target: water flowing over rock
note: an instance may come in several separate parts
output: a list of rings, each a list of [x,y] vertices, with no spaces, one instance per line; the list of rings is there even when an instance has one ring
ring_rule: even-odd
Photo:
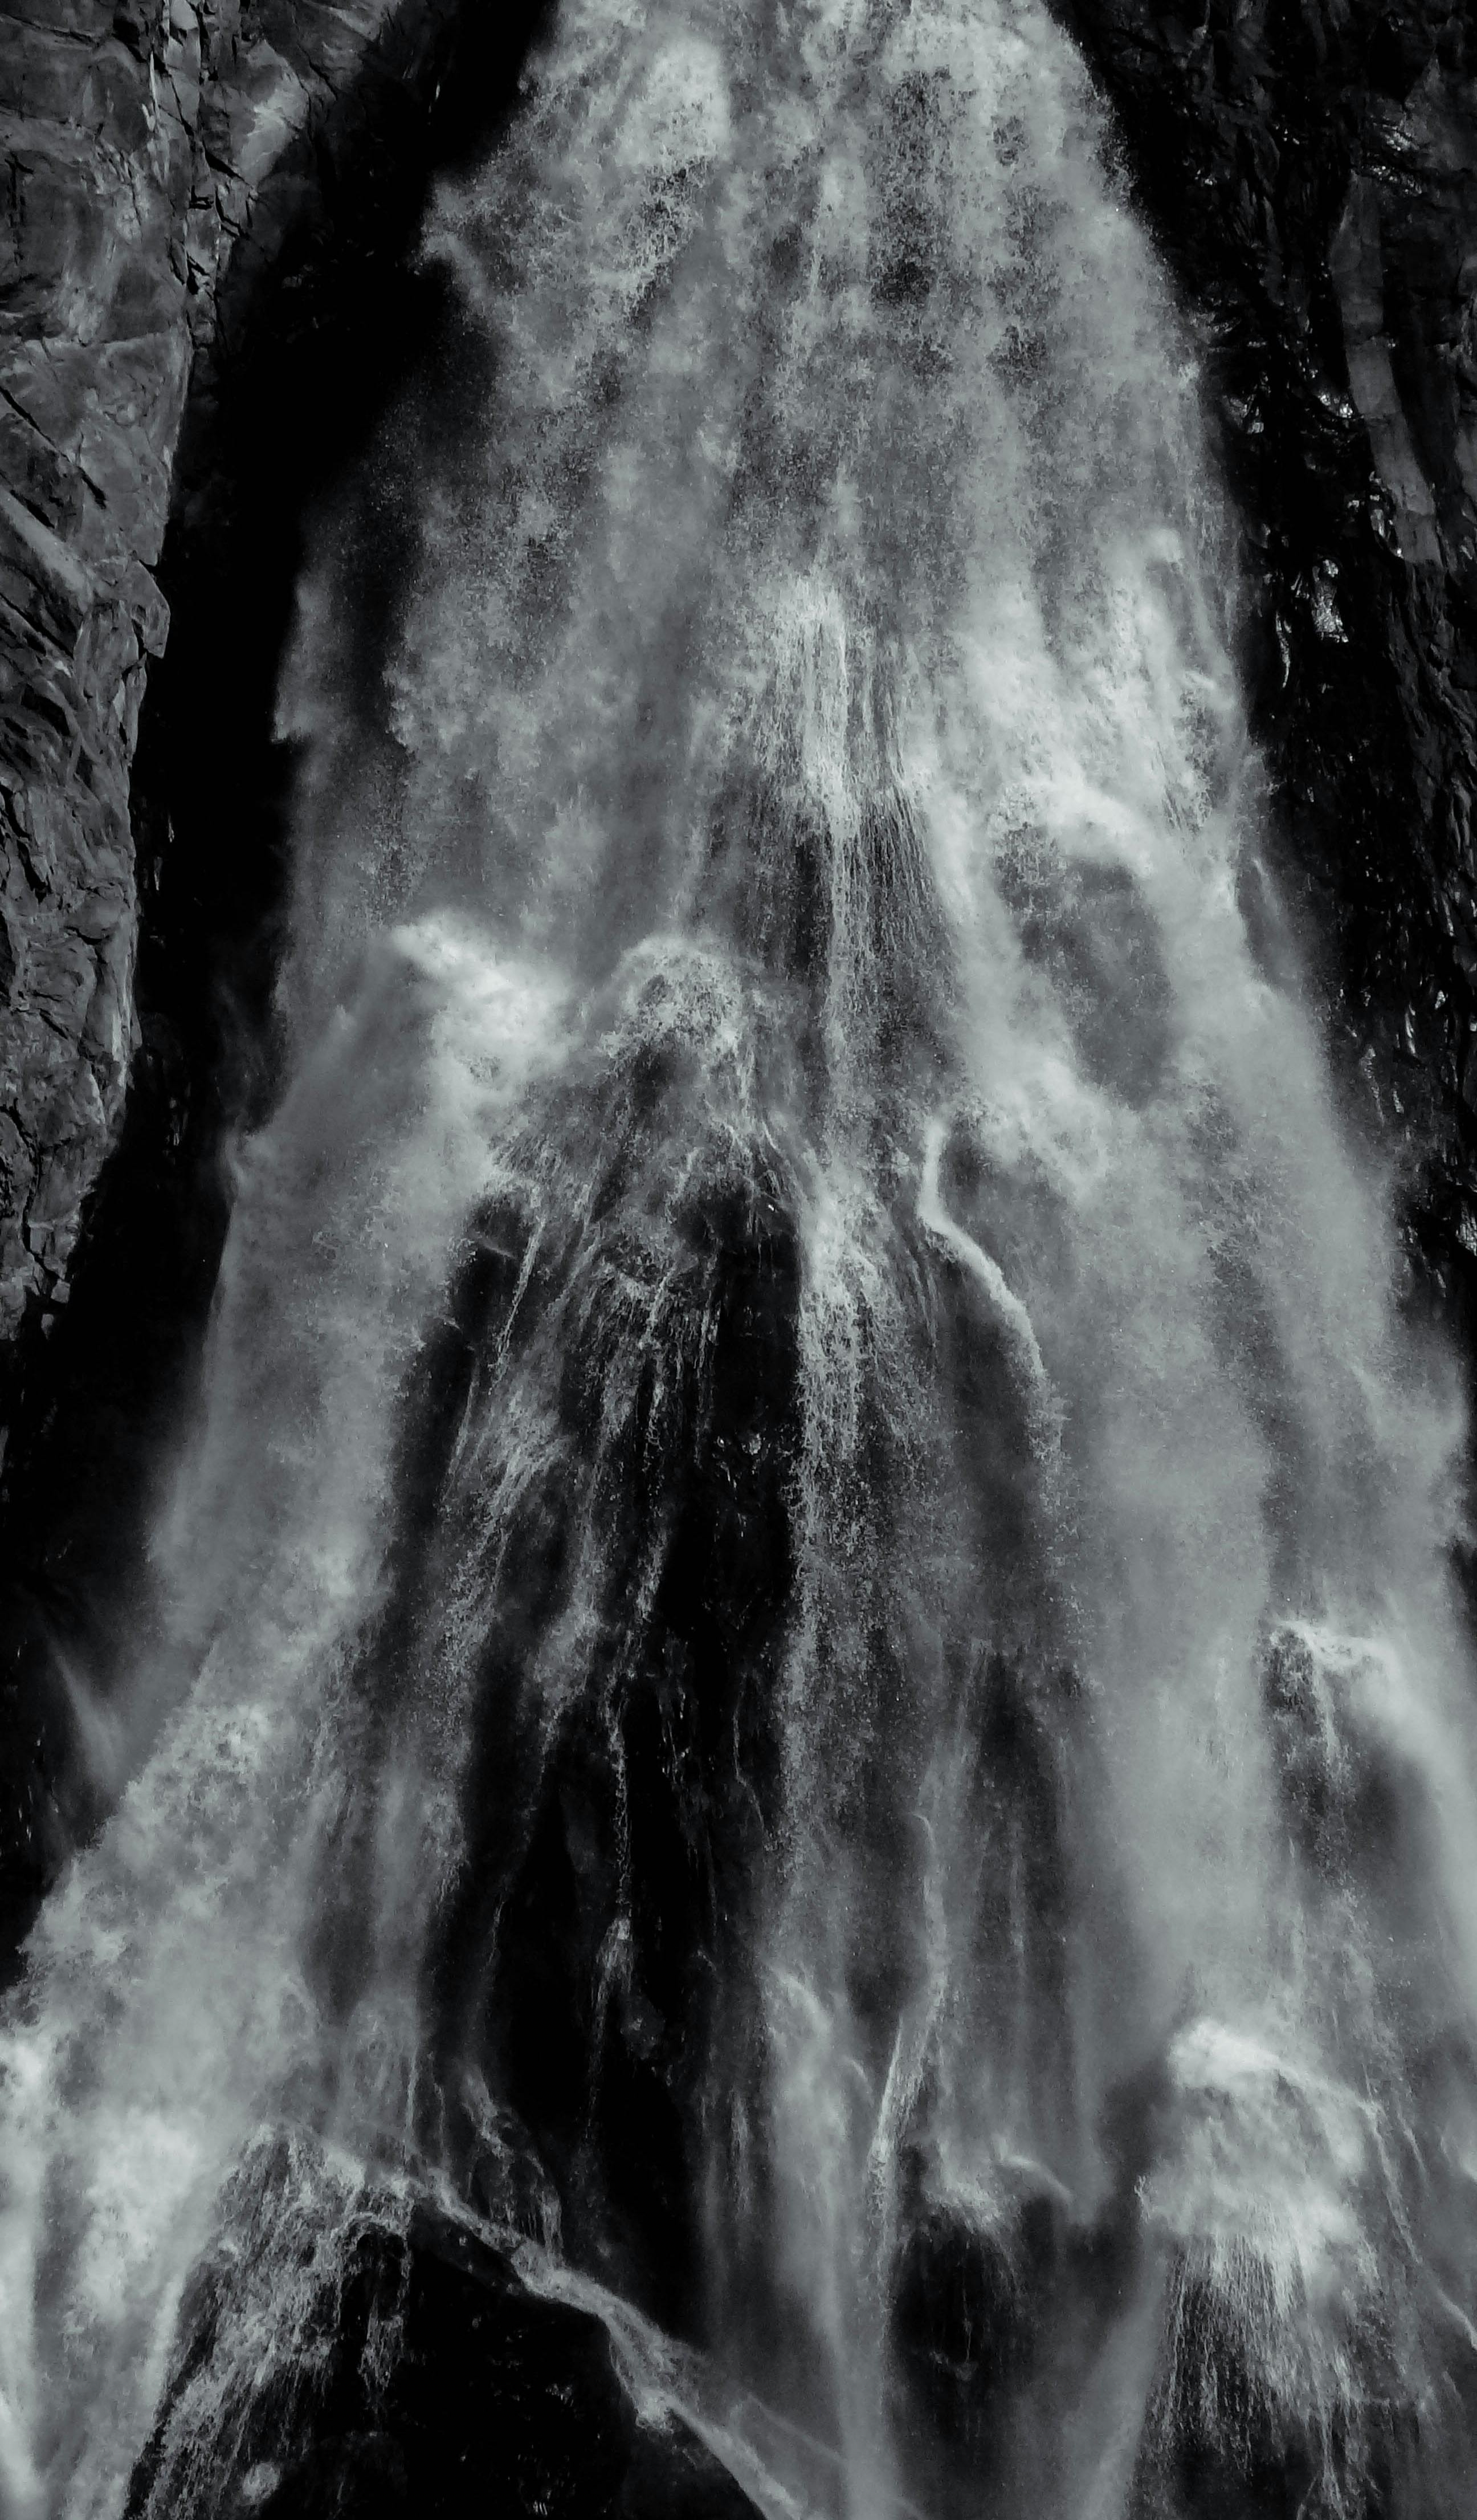
[[[343,146],[343,99],[363,116],[367,91],[412,84],[423,58],[432,69],[451,11],[434,0],[397,13],[383,0],[356,7],[123,0],[112,14],[79,0],[18,0],[0,21],[5,98],[6,267],[0,332],[0,692],[4,775],[0,827],[0,1372],[24,1317],[66,1302],[82,1209],[115,1135],[138,1033],[133,995],[139,903],[127,793],[148,659],[162,652],[169,615],[156,580],[188,390],[204,405],[230,363],[246,305]]]
[[[330,521],[303,577],[281,720],[299,746],[279,1106],[244,1146],[196,1424],[154,1542],[166,1616],[115,1706],[117,1806],[47,1899],[0,2034],[0,2494],[22,2518],[480,2509],[639,2514],[1436,2520],[1470,2473],[1477,2303],[1477,1776],[1470,1649],[1455,1583],[1466,1426],[1455,1359],[1402,1312],[1396,1167],[1349,1133],[1272,853],[1276,828],[1233,662],[1245,608],[1191,351],[1084,63],[1039,0],[563,0],[505,139],[439,192],[423,249],[449,277],[486,386],[424,451],[411,563],[379,680],[355,673],[354,551]]]

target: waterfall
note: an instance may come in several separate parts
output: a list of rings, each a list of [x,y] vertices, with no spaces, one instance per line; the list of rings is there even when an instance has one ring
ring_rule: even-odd
[[[474,429],[425,450],[418,553],[377,717],[355,682],[331,533],[305,579],[282,712],[302,744],[282,1106],[241,1155],[202,1409],[156,1542],[169,1633],[134,1677],[131,1783],[44,1908],[4,2030],[0,2490],[18,2520],[245,2511],[273,2490],[254,2408],[302,2410],[321,2315],[367,2226],[404,2233],[418,2199],[513,2247],[531,2287],[599,2308],[634,2372],[682,2403],[770,2514],[1041,2513],[1051,2520],[1449,2511],[1477,2370],[1477,1825],[1469,1657],[1450,1572],[1466,1433],[1454,1363],[1404,1320],[1388,1183],[1343,1122],[1264,848],[1262,796],[1229,652],[1236,588],[1188,350],[1080,60],[1038,0],[562,0],[510,133],[478,172],[442,189],[426,237],[491,382]]]

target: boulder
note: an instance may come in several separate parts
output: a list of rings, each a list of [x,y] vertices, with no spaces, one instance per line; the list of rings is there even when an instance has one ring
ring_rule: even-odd
[[[173,2371],[152,2439],[131,2480],[126,2520],[478,2520],[489,2510],[555,2520],[755,2520],[753,2503],[688,2423],[672,2410],[643,2419],[618,2374],[605,2327],[589,2312],[533,2291],[499,2246],[425,2201],[404,2217],[360,2213],[329,2253],[333,2271],[296,2321],[288,2351],[254,2328],[255,2383],[243,2401],[225,2379],[242,2307],[232,2289],[250,2298],[254,2269],[226,2252],[200,2272],[184,2302]]]

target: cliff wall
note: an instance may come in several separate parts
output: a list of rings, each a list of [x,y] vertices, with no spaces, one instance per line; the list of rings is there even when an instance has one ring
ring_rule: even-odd
[[[312,217],[356,122],[387,112],[395,91],[425,85],[452,10],[431,0],[396,12],[387,0],[5,0],[0,12],[4,232],[0,304],[0,1353],[66,1302],[83,1207],[117,1130],[139,1031],[133,992],[140,911],[128,788],[148,663],[164,649],[169,613],[157,580],[188,395],[199,405],[218,390],[254,290],[292,226]]]

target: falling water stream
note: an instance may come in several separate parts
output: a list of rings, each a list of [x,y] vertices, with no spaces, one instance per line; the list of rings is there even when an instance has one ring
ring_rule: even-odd
[[[230,2483],[253,2394],[288,2383],[346,2230],[424,2199],[515,2244],[529,2283],[601,2309],[638,2379],[680,2400],[770,2514],[1451,2514],[1477,2355],[1477,1821],[1469,1661],[1448,1578],[1464,1429],[1453,1368],[1401,1325],[1385,1185],[1346,1140],[1262,852],[1259,778],[1226,647],[1234,590],[1189,357],[1080,61],[1037,0],[563,0],[512,131],[477,175],[442,193],[428,233],[494,379],[473,441],[425,455],[418,562],[380,725],[355,715],[332,554],[307,573],[283,716],[303,746],[283,1104],[241,1160],[202,1408],[157,1548],[169,1630],[126,1707],[134,1780],[45,1908],[4,2036],[0,2489],[18,2520],[119,2513],[153,2515],[246,2509],[271,2473]],[[209,2353],[186,2352],[201,2264],[218,2287]]]

